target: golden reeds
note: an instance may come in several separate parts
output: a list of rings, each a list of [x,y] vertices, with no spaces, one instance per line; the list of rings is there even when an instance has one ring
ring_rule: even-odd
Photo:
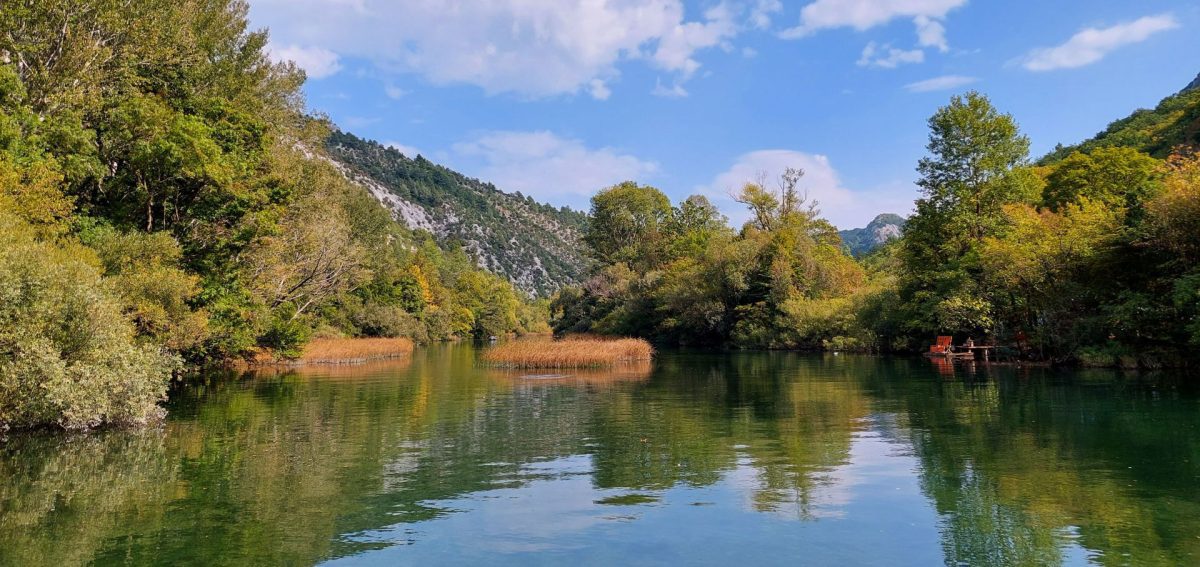
[[[625,363],[650,360],[654,352],[650,344],[643,339],[599,339],[591,337],[581,338],[577,337],[554,341],[512,341],[492,347],[482,356],[485,362],[494,366],[510,368],[586,368],[605,367]]]
[[[305,347],[300,357],[293,359],[278,358],[268,351],[261,352],[253,359],[252,364],[280,365],[356,364],[369,361],[400,357],[411,353],[415,346],[409,338],[321,338],[310,341]]]

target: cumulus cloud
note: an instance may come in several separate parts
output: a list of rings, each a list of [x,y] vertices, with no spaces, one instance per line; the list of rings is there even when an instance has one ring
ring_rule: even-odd
[[[924,61],[924,51],[920,49],[908,50],[902,50],[894,48],[887,44],[881,46],[872,41],[865,46],[859,59],[856,64],[860,66],[872,66],[891,69],[905,63],[920,63]]]
[[[704,12],[699,19],[687,20],[682,0],[616,0],[605,2],[586,0],[557,0],[553,2],[438,0],[251,0],[251,16],[255,24],[269,26],[274,37],[301,45],[318,45],[327,53],[369,60],[383,73],[415,73],[435,85],[466,84],[480,86],[487,94],[510,93],[531,98],[583,92],[601,100],[609,94],[607,82],[598,87],[594,80],[608,81],[619,74],[618,64],[636,59],[685,79],[702,66],[696,55],[707,48],[731,48],[730,42],[745,29],[769,26],[771,14],[782,8],[778,0],[724,0]]]
[[[806,193],[810,202],[816,201],[822,216],[843,229],[863,226],[881,212],[905,212],[911,209],[913,194],[912,190],[878,193],[853,191],[843,186],[839,175],[826,156],[785,149],[770,149],[750,152],[739,156],[731,167],[715,176],[712,182],[694,190],[706,196],[728,216],[735,225],[749,219],[745,207],[730,196],[748,182],[755,182],[765,175],[770,189],[786,168],[801,168],[805,173],[798,186]]]
[[[331,51],[318,47],[302,47],[294,44],[281,46],[272,44],[266,48],[273,60],[282,62],[291,61],[304,70],[307,76],[312,79],[321,79],[337,73],[341,68],[338,55]]]
[[[1158,33],[1179,27],[1177,20],[1170,14],[1143,17],[1136,20],[1115,25],[1105,28],[1087,28],[1077,33],[1064,43],[1053,47],[1033,49],[1025,58],[1023,65],[1029,71],[1047,71],[1059,69],[1082,67],[1099,61],[1111,52],[1123,46],[1144,41]]]
[[[658,46],[652,58],[656,65],[665,70],[679,72],[685,78],[689,77],[700,67],[700,63],[691,56],[699,50],[720,45],[737,34],[739,27],[734,18],[731,7],[727,4],[721,3],[705,11],[705,22],[689,22],[675,25],[659,39]]]
[[[914,18],[914,22],[918,38],[918,44],[923,47],[933,47],[944,53],[948,51],[949,47],[945,35],[945,29],[943,24],[939,21],[926,16],[922,15]]]
[[[958,88],[978,81],[978,78],[968,76],[956,75],[946,75],[907,84],[903,87],[908,91],[917,93],[947,90]]]
[[[943,19],[949,11],[965,4],[967,0],[818,0],[805,6],[801,11],[801,24],[784,31],[783,36],[791,38],[802,37],[823,29],[850,27],[860,31],[887,23],[896,18],[922,18],[926,21]]]
[[[613,148],[589,148],[580,140],[562,137],[547,131],[494,131],[483,133],[474,140],[453,145],[453,150],[458,159],[477,162],[469,170],[506,191],[518,191],[544,201],[560,205],[584,206],[590,196],[600,189],[627,180],[643,181],[654,176],[658,171],[658,165]]]

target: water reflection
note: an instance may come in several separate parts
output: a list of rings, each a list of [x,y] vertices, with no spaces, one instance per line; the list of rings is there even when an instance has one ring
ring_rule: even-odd
[[[1188,564],[1200,559],[1200,466],[1200,416],[1195,389],[1179,380],[982,366],[939,368],[925,360],[762,353],[665,353],[653,366],[543,378],[479,367],[469,347],[422,350],[410,362],[216,376],[173,392],[170,419],[161,429],[76,436],[12,435],[0,446],[0,564],[53,565],[86,563],[307,564],[323,561],[550,562],[791,562],[798,556],[816,562],[1003,565],[1096,562],[1108,564]]]

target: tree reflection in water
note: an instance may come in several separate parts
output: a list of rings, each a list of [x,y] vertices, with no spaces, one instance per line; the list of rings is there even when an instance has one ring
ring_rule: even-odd
[[[157,429],[81,435],[11,434],[0,448],[0,564],[156,563],[307,564],[427,540],[440,519],[483,513],[525,519],[488,540],[531,549],[596,533],[593,545],[606,545],[601,526],[613,523],[657,532],[664,542],[687,528],[662,524],[641,512],[711,504],[706,514],[737,514],[706,497],[733,494],[745,513],[814,525],[857,520],[862,513],[898,514],[923,523],[917,510],[871,509],[892,479],[916,478],[940,532],[942,558],[949,564],[1056,564],[1089,552],[1098,563],[1185,564],[1200,558],[1200,495],[1197,491],[1200,415],[1192,388],[1168,379],[988,367],[937,369],[925,360],[763,353],[664,353],[652,367],[571,373],[569,377],[532,377],[479,367],[472,349],[459,346],[420,350],[413,360],[368,366],[212,376],[174,391],[169,422]]]

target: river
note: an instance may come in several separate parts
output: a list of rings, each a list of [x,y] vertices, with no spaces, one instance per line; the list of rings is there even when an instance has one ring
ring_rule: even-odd
[[[812,354],[663,352],[651,366],[555,375],[482,369],[470,345],[421,348],[408,360],[357,366],[247,374],[219,373],[173,388],[165,424],[144,430],[79,433],[9,433],[0,445],[0,565],[152,564],[173,565],[445,564],[856,565],[1200,564],[1200,385],[1181,376],[938,364],[924,359]]]

